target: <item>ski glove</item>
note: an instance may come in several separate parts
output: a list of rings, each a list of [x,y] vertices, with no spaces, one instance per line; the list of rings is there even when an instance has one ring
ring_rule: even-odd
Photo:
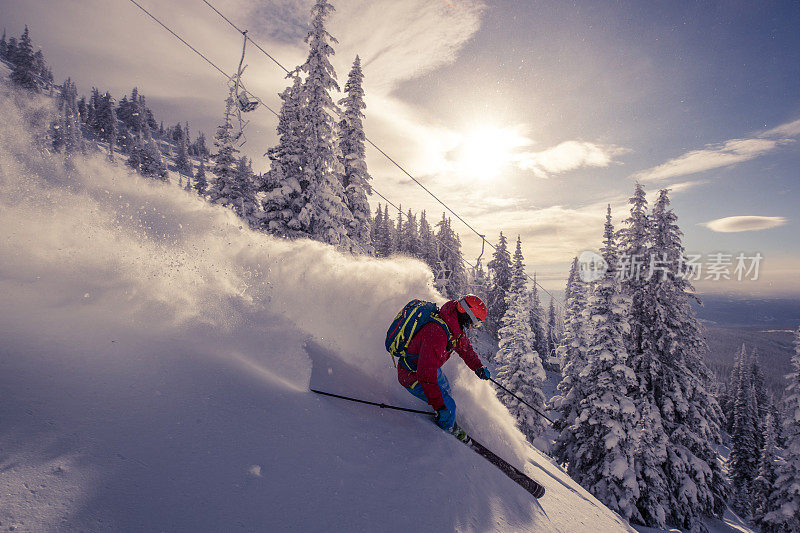
[[[475,370],[476,375],[480,378],[484,380],[488,380],[491,376],[489,369],[485,366],[483,366]]]
[[[446,430],[450,430],[453,426],[455,422],[455,417],[454,413],[446,408],[444,408],[437,411],[435,417],[435,421],[438,426],[442,429]]]

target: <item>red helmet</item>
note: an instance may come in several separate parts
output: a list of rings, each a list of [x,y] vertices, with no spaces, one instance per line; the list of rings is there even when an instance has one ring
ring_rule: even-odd
[[[467,294],[457,302],[457,311],[464,313],[469,316],[473,326],[477,327],[487,318],[487,309],[485,304],[478,296],[471,294]]]

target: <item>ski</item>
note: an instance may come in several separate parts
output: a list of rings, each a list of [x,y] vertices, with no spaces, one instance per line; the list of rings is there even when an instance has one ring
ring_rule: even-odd
[[[494,465],[510,478],[536,498],[539,499],[544,495],[545,491],[543,486],[500,457],[473,438],[469,436],[459,427],[455,426],[452,432],[455,437]]]

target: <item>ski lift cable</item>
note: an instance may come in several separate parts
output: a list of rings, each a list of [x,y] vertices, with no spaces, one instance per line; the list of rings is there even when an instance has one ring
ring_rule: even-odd
[[[481,244],[486,243],[494,250],[498,250],[496,246],[490,242],[485,241],[485,235],[480,233],[457,213],[445,203],[435,194],[411,174],[401,165],[397,162],[365,135],[365,140],[401,171],[432,197],[461,222],[470,230],[483,240]],[[229,24],[235,29],[241,33],[245,33],[246,38],[251,42],[271,60],[288,74],[291,72],[257,43],[244,32],[207,0],[201,0]],[[547,294],[564,310],[564,304],[559,300],[549,291],[542,287],[530,274],[525,273],[526,277]],[[381,196],[385,201],[385,197]]]
[[[193,46],[165,24],[135,0],[128,0],[141,10],[148,16],[204,60],[226,78],[229,82],[233,82],[233,76],[229,75],[225,71],[212,61],[205,55]],[[280,115],[257,96],[243,88],[244,92],[255,99],[268,110],[276,116]]]
[[[228,75],[226,72],[151,13],[135,0],[128,0],[141,10],[153,20],[199,56],[226,78],[229,82],[233,82],[233,76]],[[377,149],[394,164],[410,177],[444,206],[475,233],[483,238],[485,237],[478,233],[462,219],[426,188],[409,174],[397,163],[367,138],[368,142]],[[257,100],[263,107],[279,118],[279,113],[274,110],[264,102],[259,96],[252,93],[243,88],[245,93]],[[403,216],[401,209],[378,191],[372,186],[372,191],[382,198],[386,203],[397,209],[401,217]],[[290,72],[273,58],[256,43],[251,38],[247,37],[257,48],[263,52],[285,70]],[[208,2],[203,0],[210,7],[239,31],[237,27]],[[536,282],[536,285],[549,295],[563,308],[562,304],[555,299],[552,294]],[[462,256],[461,261],[473,269],[476,267]],[[440,242],[442,246],[455,254],[454,250],[445,244]],[[497,248],[489,242],[490,246],[495,249]],[[531,276],[526,273],[526,276],[532,280]],[[436,235],[436,238],[440,241],[442,240]]]

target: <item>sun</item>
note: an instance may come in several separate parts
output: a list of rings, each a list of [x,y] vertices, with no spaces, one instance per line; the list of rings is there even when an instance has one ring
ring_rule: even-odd
[[[478,180],[491,180],[498,177],[508,166],[514,162],[517,150],[523,146],[530,144],[530,140],[515,128],[503,128],[491,126],[483,126],[471,130],[461,138],[455,154],[455,166],[460,175]]]

